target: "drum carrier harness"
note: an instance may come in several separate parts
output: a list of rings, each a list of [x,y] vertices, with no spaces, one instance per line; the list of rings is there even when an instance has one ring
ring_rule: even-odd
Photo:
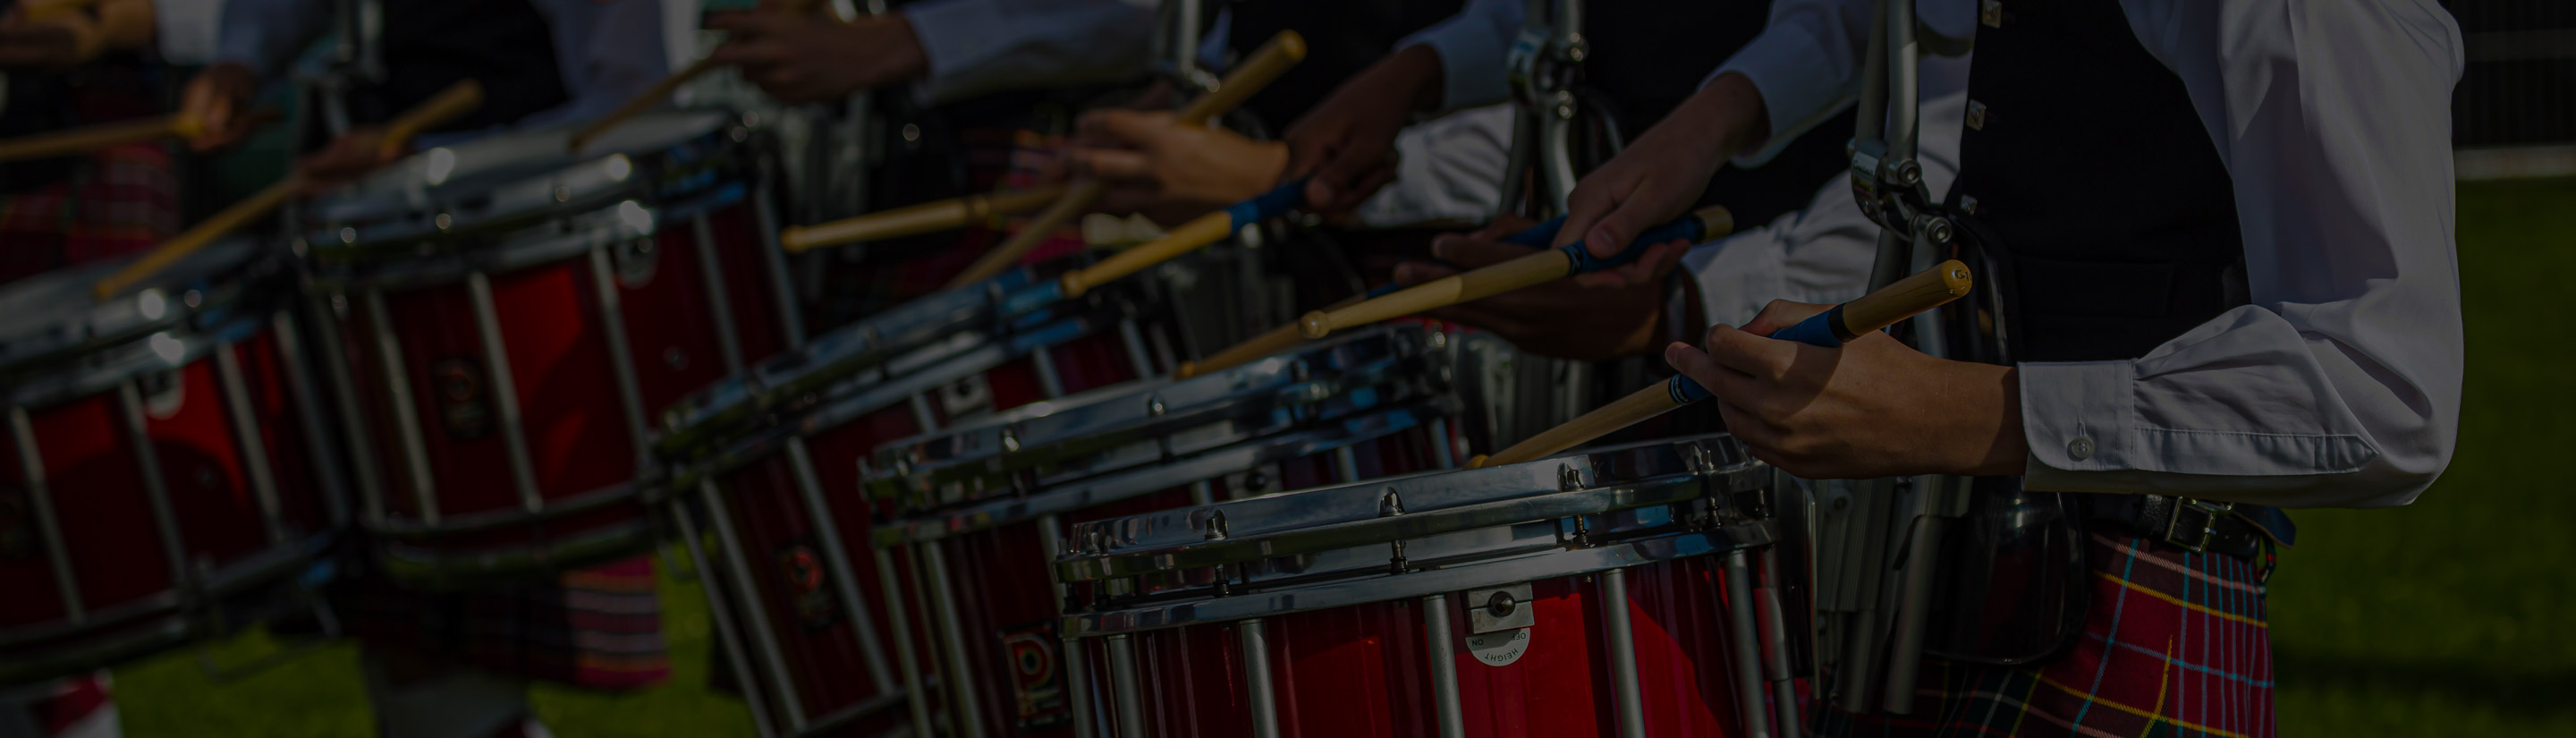
[[[2250,300],[2232,182],[2179,77],[2140,45],[2119,4],[2105,0],[1981,0],[1959,171],[1944,203],[1931,201],[1915,157],[1917,120],[1916,43],[1963,46],[1967,40],[1938,38],[1915,22],[1911,0],[1881,2],[1864,73],[1859,130],[1852,147],[1851,185],[1863,211],[1883,227],[1873,289],[1942,258],[1963,258],[1982,276],[1971,298],[1933,312],[1931,321],[1895,328],[1897,335],[1935,357],[1997,363],[2130,360]],[[1861,567],[1865,590],[1892,576],[1897,597],[1885,619],[1855,626],[1889,640],[1853,639],[1841,653],[1832,698],[1847,711],[1906,713],[1923,653],[1976,663],[2017,664],[2052,658],[2074,642],[2089,602],[2083,539],[2091,532],[2146,538],[2151,544],[2257,560],[2265,541],[2291,544],[2295,530],[2279,509],[2156,495],[2030,492],[2019,477],[1961,479],[1927,476],[1896,480],[1884,555]],[[2089,185],[2115,176],[2115,198]],[[2104,161],[2108,141],[2119,141],[2118,161]]]

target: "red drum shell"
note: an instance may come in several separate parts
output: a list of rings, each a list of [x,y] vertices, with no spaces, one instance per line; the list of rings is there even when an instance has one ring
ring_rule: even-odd
[[[187,584],[176,580],[170,560],[172,544],[156,519],[144,470],[156,471],[168,497],[180,558],[209,597],[237,597],[302,571],[336,530],[333,484],[325,475],[298,400],[278,326],[293,326],[284,320],[263,324],[248,337],[221,343],[170,371],[131,377],[143,446],[135,445],[122,386],[23,409],[25,425],[0,429],[18,449],[35,454],[33,470],[15,453],[0,453],[0,542],[0,641],[0,682],[45,678],[27,668],[70,674],[186,641],[201,629],[179,612]],[[35,494],[45,494],[59,531],[80,615],[77,622],[36,519]],[[276,494],[276,521],[268,522],[254,469],[265,471]],[[222,380],[226,358],[238,369],[243,395],[237,404]],[[249,438],[237,433],[243,422],[255,431]]]
[[[788,344],[755,200],[745,200],[691,221],[663,222],[648,251],[608,259],[628,356],[615,356],[592,258],[580,256],[487,275],[538,498],[550,507],[578,500],[582,512],[528,512],[511,462],[469,284],[460,282],[377,292],[358,286],[345,292],[344,359],[360,390],[388,524],[379,526],[392,571],[421,585],[537,574],[632,553],[648,545],[645,507],[635,497],[637,478],[650,453],[635,446],[636,429],[690,391],[724,377],[735,365],[784,350]],[[390,334],[400,356],[408,416],[395,407],[378,340]],[[622,362],[634,372],[643,417],[628,418],[612,362]],[[473,519],[472,525],[443,525],[428,516],[416,478],[427,476],[437,517]],[[420,438],[426,469],[414,470],[405,446],[404,416]],[[731,325],[719,325],[711,281],[722,284]],[[739,352],[729,360],[718,335],[730,329]],[[517,557],[524,565],[494,567],[481,561],[492,556]],[[366,301],[382,299],[386,325],[378,325]],[[711,254],[722,275],[712,281],[703,266]]]

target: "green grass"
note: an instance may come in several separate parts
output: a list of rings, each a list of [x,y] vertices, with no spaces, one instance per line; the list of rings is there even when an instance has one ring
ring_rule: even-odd
[[[2284,556],[2272,597],[2280,722],[2285,737],[2576,735],[2576,573],[2576,493],[2556,486],[2576,476],[2555,452],[2576,449],[2576,408],[2561,374],[2576,358],[2559,299],[2570,291],[2560,280],[2576,271],[2576,180],[2462,184],[2458,227],[2469,336],[2469,376],[2457,458],[2444,478],[2416,504],[2399,510],[2301,512],[2301,546]],[[200,673],[191,654],[169,656],[117,670],[119,700],[130,736],[364,736],[371,720],[357,677],[354,648],[340,644],[247,680],[216,685]],[[693,583],[663,583],[675,675],[661,688],[623,695],[540,686],[532,697],[538,713],[565,738],[748,735],[742,702],[705,690],[708,628],[703,599]],[[219,657],[243,660],[276,648],[255,634],[219,646]]]
[[[2576,563],[2576,498],[2557,485],[2572,478],[2558,453],[2576,448],[2576,406],[2565,373],[2576,358],[2562,280],[2576,268],[2576,180],[2461,184],[2458,231],[2468,339],[2468,374],[2457,455],[2446,474],[2413,505],[2398,510],[2300,512],[2301,546],[2284,555],[2271,597],[2282,734],[2288,738],[2375,735],[2576,735],[2576,579],[2567,566]]]

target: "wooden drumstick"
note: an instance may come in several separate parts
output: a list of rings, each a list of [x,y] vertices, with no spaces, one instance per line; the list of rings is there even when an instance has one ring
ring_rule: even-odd
[[[303,177],[291,174],[288,178],[230,206],[168,240],[94,285],[93,296],[105,300],[284,204],[294,194]],[[459,82],[386,124],[379,142],[387,159],[399,154],[419,132],[470,112],[481,104],[483,96],[480,84],[470,79]]]
[[[1651,244],[1679,239],[1695,242],[1728,234],[1734,223],[1730,212],[1722,206],[1710,206],[1641,234],[1629,247],[1609,258],[1595,257],[1579,242],[1425,283],[1349,307],[1310,312],[1300,321],[1303,336],[1320,339],[1334,330],[1365,325],[1392,318],[1463,303],[1572,276],[1617,267],[1641,256]],[[1542,245],[1562,223],[1561,217],[1505,240],[1527,244],[1543,230],[1548,234],[1532,245]]]
[[[1971,275],[1964,263],[1953,259],[1770,334],[1772,338],[1833,347],[1964,296],[1973,284]],[[1657,383],[1489,456],[1470,460],[1469,468],[1532,461],[1553,455],[1685,405],[1711,397],[1707,389],[1685,375],[1677,375],[1665,382]]]
[[[577,130],[569,139],[568,149],[578,152],[599,136],[632,118],[655,107],[678,91],[681,86],[720,66],[707,58],[701,58],[629,99],[607,114]],[[789,14],[802,14],[811,9],[817,0],[777,0],[779,11]]]
[[[789,227],[781,231],[781,243],[788,253],[800,253],[814,248],[852,242],[878,240],[946,230],[999,215],[1035,209],[1060,199],[1067,189],[1061,185],[1050,185],[1026,190],[1000,191],[923,204],[812,226]]]
[[[1224,349],[1200,361],[1184,361],[1175,369],[1175,379],[1185,379],[1227,369],[1287,350],[1302,343],[1306,340],[1300,332],[1299,324],[1291,322],[1277,327],[1260,335]],[[1327,311],[1355,305],[1370,298],[1370,293],[1347,298],[1327,307]]]
[[[1287,212],[1303,201],[1304,179],[1298,179],[1281,185],[1262,195],[1190,221],[1155,240],[1118,253],[1094,265],[1067,273],[1059,280],[1064,297],[1079,297],[1095,286],[1123,277],[1225,238],[1240,229]]]
[[[1301,61],[1308,51],[1302,35],[1290,30],[1280,32],[1227,74],[1216,89],[1192,102],[1177,115],[1177,125],[1202,126],[1233,109]],[[1003,243],[986,253],[948,285],[952,288],[983,281],[1001,273],[1033,251],[1045,239],[1092,208],[1104,195],[1106,184],[1096,181],[1082,181]]]
[[[172,114],[163,117],[85,127],[72,130],[27,136],[0,142],[0,162],[27,160],[73,155],[101,148],[168,137],[194,139],[203,134],[203,122],[185,114]],[[276,108],[261,108],[246,119],[249,126],[263,125],[283,117]]]

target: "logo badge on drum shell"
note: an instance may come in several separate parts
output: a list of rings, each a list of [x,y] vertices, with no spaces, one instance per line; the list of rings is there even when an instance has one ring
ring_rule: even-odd
[[[1042,621],[1004,629],[998,634],[1014,690],[1014,711],[1019,729],[1024,731],[1058,727],[1071,723],[1071,713],[1064,694],[1060,655],[1052,621]]]
[[[440,419],[449,437],[456,440],[468,440],[484,437],[492,431],[494,420],[486,386],[486,377],[479,362],[470,358],[451,358],[432,363],[429,373],[433,391],[438,401]]]
[[[828,586],[823,558],[811,547],[803,543],[795,543],[780,551],[777,558],[783,580],[786,584],[799,624],[809,632],[822,630],[838,624],[839,614]]]

